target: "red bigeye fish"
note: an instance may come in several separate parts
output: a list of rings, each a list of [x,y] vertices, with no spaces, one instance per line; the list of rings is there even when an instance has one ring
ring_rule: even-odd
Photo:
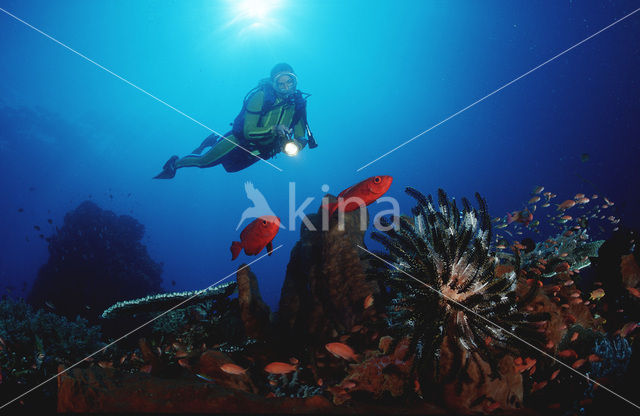
[[[387,192],[393,180],[392,176],[375,176],[364,180],[342,191],[338,196],[338,201],[327,204],[330,215],[338,209],[344,212],[354,211],[360,207],[359,202],[369,205]],[[357,200],[348,200],[351,198],[360,198]]]
[[[243,229],[240,235],[241,242],[233,241],[230,248],[232,255],[232,260],[236,259],[244,248],[246,255],[257,255],[266,247],[270,256],[274,248],[272,242],[279,229],[280,219],[274,216],[261,216],[253,221]]]

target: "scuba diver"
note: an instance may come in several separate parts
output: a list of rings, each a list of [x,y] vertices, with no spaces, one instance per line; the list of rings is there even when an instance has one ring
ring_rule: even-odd
[[[258,86],[249,92],[244,99],[242,109],[232,124],[232,130],[223,137],[215,133],[209,136],[190,154],[184,157],[172,156],[165,164],[161,173],[153,178],[158,179],[169,179],[174,177],[178,168],[189,167],[207,168],[221,164],[227,172],[236,172],[246,168],[261,159],[268,159],[281,152],[293,157],[308,143],[310,148],[316,148],[317,144],[308,125],[306,110],[306,98],[310,95],[297,90],[297,78],[291,66],[285,63],[279,63],[271,69],[270,78],[261,80]],[[210,148],[203,154],[205,148]]]

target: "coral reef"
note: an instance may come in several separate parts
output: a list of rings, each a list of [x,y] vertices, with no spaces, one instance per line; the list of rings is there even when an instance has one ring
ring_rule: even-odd
[[[356,364],[350,364],[345,378],[339,383],[327,389],[333,394],[333,403],[339,405],[351,399],[353,393],[366,393],[371,398],[378,400],[387,394],[396,399],[404,394],[407,381],[411,379],[413,357],[409,356],[409,340],[405,338],[399,342],[391,353],[380,351],[368,351],[364,360]]]
[[[290,379],[287,374],[278,375],[274,374],[270,374],[268,377],[270,389],[274,397],[306,398],[322,394],[323,390],[321,387],[300,383],[299,377],[300,371],[296,371],[291,374]]]
[[[611,242],[591,241],[586,230],[575,226],[544,242],[515,241],[508,252],[494,252],[490,219],[485,201],[477,193],[478,209],[462,198],[461,209],[440,189],[437,202],[409,187],[407,192],[418,201],[411,217],[397,217],[397,227],[371,235],[386,249],[375,258],[356,246],[365,246],[362,225],[368,225],[367,209],[346,213],[344,227],[332,216],[325,232],[303,229],[290,257],[276,321],[261,297],[257,278],[248,267],[239,266],[235,281],[202,291],[157,294],[117,303],[103,311],[103,325],[144,319],[181,304],[133,336],[93,356],[58,377],[58,411],[201,412],[218,411],[252,413],[414,413],[418,414],[471,413],[530,414],[556,411],[564,413],[595,414],[614,405],[614,397],[593,386],[592,379],[631,398],[639,364],[632,357],[639,344],[634,342],[640,317],[640,274],[632,238],[615,234]],[[88,328],[83,320],[72,322],[43,311],[34,312],[22,302],[0,304],[0,366],[2,387],[26,388],[47,375],[102,347],[96,328]],[[322,209],[307,219],[319,230],[322,220]]]
[[[518,368],[512,355],[505,355],[498,358],[497,368],[500,378],[490,378],[490,365],[479,356],[470,362],[465,375],[461,383],[451,382],[445,384],[443,389],[444,399],[448,409],[457,413],[466,413],[470,411],[485,413],[489,413],[498,408],[503,410],[510,409],[518,409],[523,407],[524,393],[523,376]],[[443,372],[449,372],[450,368],[456,365],[454,352],[456,347],[455,341],[446,335],[441,349],[440,366]]]
[[[314,396],[307,398],[271,398],[225,387],[215,382],[208,382],[195,376],[170,379],[155,377],[143,373],[125,374],[114,377],[113,370],[103,369],[94,367],[90,369],[81,369],[75,368],[59,376],[58,412],[139,413],[204,413],[217,412],[250,414],[315,413],[322,414],[341,413],[329,401],[321,396]]]
[[[79,317],[74,321],[69,321],[64,317],[42,310],[34,311],[32,307],[23,301],[17,301],[6,298],[0,301],[0,384],[0,399],[3,403],[24,392],[26,385],[35,385],[45,380],[53,374],[59,364],[70,365],[103,347],[99,326],[87,326],[87,321]],[[51,400],[55,395],[55,386],[48,384],[36,393],[42,400]],[[32,397],[31,404],[37,406],[38,400]]]
[[[225,364],[235,364],[231,358],[226,354],[222,352],[213,350],[208,350],[202,353],[193,367],[194,374],[200,374],[214,381],[216,384],[226,388],[243,391],[251,393],[258,393],[257,388],[248,374],[230,374],[225,372],[220,368]]]
[[[46,303],[54,306],[56,312],[72,319],[77,315],[85,317],[92,322],[96,322],[101,311],[111,304],[121,299],[143,296],[147,294],[161,291],[161,280],[162,266],[150,258],[145,247],[141,242],[144,232],[144,226],[128,215],[118,216],[110,211],[102,210],[94,202],[86,201],[65,215],[64,224],[50,237],[48,262],[41,268],[27,300],[36,307],[44,307]]]
[[[538,263],[540,259],[544,259],[546,268],[537,275],[543,278],[549,278],[566,271],[578,271],[591,265],[591,259],[598,256],[598,251],[605,240],[589,241],[588,233],[586,229],[580,229],[578,230],[566,230],[554,238],[550,238],[543,242],[536,243],[535,249],[529,252],[523,251],[518,252],[520,259],[522,268],[534,267]],[[501,253],[503,256],[510,257],[509,254]]]
[[[374,232],[371,236],[389,250],[378,255],[393,267],[380,264],[393,297],[390,313],[390,323],[401,332],[411,336],[410,351],[416,352],[419,379],[423,389],[439,378],[438,364],[443,340],[447,334],[455,343],[453,364],[445,380],[463,380],[471,362],[475,362],[479,371],[483,370],[478,358],[490,364],[490,375],[494,378],[500,375],[495,349],[513,349],[507,342],[508,335],[503,329],[519,333],[527,322],[548,320],[548,314],[542,313],[518,312],[516,301],[516,273],[511,271],[498,275],[494,272],[498,260],[490,254],[491,224],[485,201],[476,193],[480,210],[473,209],[467,199],[462,199],[462,212],[457,207],[455,201],[449,201],[444,190],[439,190],[437,209],[430,196],[426,197],[413,188],[407,188],[407,193],[418,201],[418,206],[413,209],[413,219],[401,216],[399,229],[390,229],[384,234]],[[527,334],[531,336],[536,334],[532,331]]]

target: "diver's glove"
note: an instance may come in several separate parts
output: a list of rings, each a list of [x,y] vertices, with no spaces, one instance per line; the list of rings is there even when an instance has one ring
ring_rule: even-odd
[[[272,134],[276,135],[278,137],[285,138],[291,135],[292,133],[292,129],[286,127],[285,125],[279,124],[280,125],[272,126],[271,128]]]

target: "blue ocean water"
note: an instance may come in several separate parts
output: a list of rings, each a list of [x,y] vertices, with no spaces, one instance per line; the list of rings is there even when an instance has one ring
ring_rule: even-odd
[[[315,199],[304,212],[317,212],[325,183],[333,194],[369,176],[384,174],[395,177],[388,195],[398,198],[403,212],[409,212],[413,202],[402,192],[407,185],[433,195],[440,187],[456,198],[481,193],[494,217],[522,208],[537,184],[558,195],[559,202],[578,193],[599,194],[616,202],[610,211],[627,227],[638,229],[640,121],[640,13],[633,15],[499,91],[361,171],[357,169],[435,125],[635,10],[638,2],[549,1],[545,2],[446,2],[286,1],[63,1],[4,1],[0,7],[168,104],[170,108],[7,14],[0,12],[0,190],[0,284],[20,288],[27,281],[26,291],[48,256],[47,245],[33,225],[51,235],[66,213],[88,199],[118,214],[129,214],[145,225],[145,243],[153,260],[164,263],[164,287],[168,290],[199,290],[233,273],[240,263],[254,260],[244,255],[232,263],[228,246],[241,232],[234,227],[249,204],[243,185],[249,180],[264,194],[275,213],[288,225],[290,183],[295,183],[297,207],[309,196]],[[261,162],[239,173],[226,173],[221,167],[181,169],[172,181],[151,180],[171,154],[187,155],[212,129],[224,134],[240,109],[244,95],[279,62],[290,62],[299,77],[299,89],[312,94],[308,102],[309,121],[319,145],[292,158],[281,155],[271,161],[283,171]],[[293,229],[280,230],[274,243],[283,248],[252,266],[266,302],[275,311],[291,250],[300,234],[300,218]],[[372,214],[389,207],[371,205]],[[25,296],[18,288],[10,295]]]

